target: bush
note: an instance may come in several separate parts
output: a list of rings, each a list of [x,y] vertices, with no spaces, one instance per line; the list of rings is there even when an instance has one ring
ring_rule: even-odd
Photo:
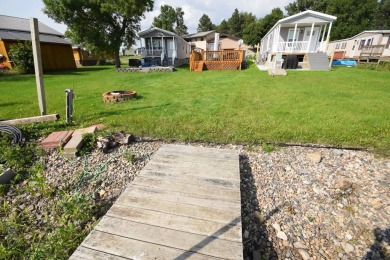
[[[9,51],[9,55],[15,65],[15,69],[23,73],[33,73],[34,71],[34,61],[33,57],[32,42],[28,41],[24,43],[18,43],[11,46]]]

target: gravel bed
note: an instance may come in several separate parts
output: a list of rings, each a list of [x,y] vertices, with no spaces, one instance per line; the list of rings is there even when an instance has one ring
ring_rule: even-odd
[[[377,159],[369,152],[333,149],[294,147],[278,148],[271,152],[265,152],[259,147],[251,147],[236,145],[195,144],[190,145],[239,150],[240,155],[243,241],[245,259],[390,259],[389,243],[390,239],[390,159]],[[96,150],[86,156],[81,156],[71,160],[65,159],[58,150],[50,151],[45,159],[46,163],[44,173],[48,182],[60,189],[66,184],[74,186],[77,192],[91,194],[97,200],[111,204],[147,163],[163,142],[145,139],[128,145],[123,145],[107,153]]]

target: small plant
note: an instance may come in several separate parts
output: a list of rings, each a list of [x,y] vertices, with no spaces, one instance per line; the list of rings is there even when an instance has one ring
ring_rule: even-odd
[[[314,218],[313,216],[307,216],[307,218],[309,222],[313,222]]]
[[[275,150],[275,146],[265,143],[264,144],[263,142],[262,147],[265,152],[271,152]]]
[[[126,160],[132,164],[134,164],[136,159],[135,153],[133,151],[129,150],[127,150],[123,155]]]
[[[79,152],[80,155],[84,155],[90,153],[97,145],[97,140],[98,136],[97,133],[92,133],[94,134],[87,133],[82,136],[83,142],[83,144]]]

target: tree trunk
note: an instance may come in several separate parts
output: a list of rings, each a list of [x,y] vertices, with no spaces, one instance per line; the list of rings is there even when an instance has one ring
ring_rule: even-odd
[[[120,58],[119,55],[119,51],[118,51],[114,53],[115,63],[115,68],[120,68],[121,66]]]

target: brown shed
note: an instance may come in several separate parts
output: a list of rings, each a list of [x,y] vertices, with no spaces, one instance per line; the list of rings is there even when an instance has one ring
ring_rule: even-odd
[[[40,22],[39,23],[39,35],[41,46],[42,65],[44,71],[64,70],[76,68],[75,59],[74,61],[71,43],[65,39],[61,33]],[[31,41],[30,20],[22,18],[0,15],[0,67],[12,69],[14,65],[8,54],[10,47],[14,44],[22,42]]]

